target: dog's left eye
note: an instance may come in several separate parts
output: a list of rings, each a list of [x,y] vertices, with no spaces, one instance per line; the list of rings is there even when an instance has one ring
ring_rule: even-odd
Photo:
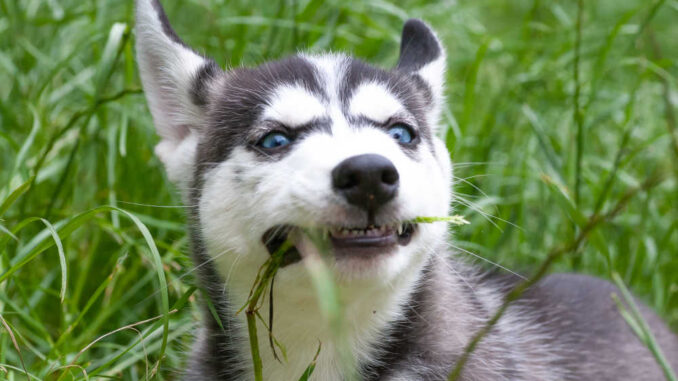
[[[404,124],[396,124],[388,129],[387,133],[397,141],[402,144],[410,144],[414,140],[413,133],[412,129],[408,126]]]
[[[281,132],[271,132],[264,136],[260,141],[258,145],[264,148],[269,149],[273,149],[283,147],[289,145],[292,139],[285,134]]]

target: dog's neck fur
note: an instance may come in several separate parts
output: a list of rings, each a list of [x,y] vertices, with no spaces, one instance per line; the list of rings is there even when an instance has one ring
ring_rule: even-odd
[[[354,356],[352,369],[344,369],[339,355],[335,350],[336,338],[328,320],[324,318],[318,304],[318,297],[307,272],[290,272],[280,269],[274,282],[286,284],[286,289],[273,288],[274,318],[273,336],[285,349],[287,358],[282,357],[281,348],[275,347],[278,359],[274,357],[267,330],[262,324],[258,324],[258,339],[265,380],[297,380],[313,360],[316,353],[321,345],[313,378],[317,380],[344,380],[346,370],[362,377],[379,377],[386,369],[380,369],[381,357],[394,355],[393,350],[385,347],[384,343],[395,342],[399,330],[392,331],[396,323],[411,320],[408,316],[415,310],[412,303],[424,293],[431,274],[438,267],[432,264],[441,260],[431,253],[422,253],[413,264],[419,271],[404,272],[387,286],[364,280],[341,285],[341,298],[344,317],[343,342]],[[234,270],[230,266],[227,273],[219,271],[214,254],[208,254],[199,229],[195,228],[191,232],[193,245],[194,261],[198,266],[199,280],[217,309],[221,322],[216,322],[211,311],[205,310],[204,315],[210,336],[198,338],[203,349],[194,352],[193,362],[197,364],[220,353],[211,365],[215,374],[229,380],[248,379],[253,373],[245,312],[235,313],[246,303],[252,282],[259,268],[250,266],[240,267]],[[262,303],[259,313],[265,320],[270,315],[269,303]],[[193,226],[197,226],[197,213],[192,213]],[[465,300],[460,296],[453,298],[461,305]],[[436,247],[431,251],[444,252],[444,247]],[[219,330],[224,334],[214,335]],[[214,288],[222,283],[226,286]],[[469,332],[465,329],[458,332]]]
[[[275,289],[274,300],[275,325],[273,331],[275,338],[286,348],[288,358],[276,360],[270,347],[267,331],[259,324],[258,339],[263,364],[264,380],[297,380],[313,359],[320,343],[322,346],[312,380],[345,380],[347,370],[365,381],[385,380],[400,381],[425,379],[443,380],[466,347],[473,334],[482,327],[500,305],[506,283],[490,285],[481,283],[479,274],[461,262],[450,259],[445,247],[438,247],[433,255],[427,256],[420,269],[412,278],[397,280],[391,289],[362,289],[359,284],[346,289],[353,294],[344,293],[347,322],[344,338],[355,357],[352,369],[345,369],[333,347],[335,336],[317,308],[317,296],[307,279],[299,280],[299,285],[304,287],[286,295]],[[549,337],[520,305],[515,305],[477,348],[466,367],[463,380],[508,380],[545,381],[566,379],[567,373],[551,365],[565,358],[560,346],[554,346]],[[225,288],[211,288],[206,291],[216,307],[221,320],[218,324],[207,308],[204,313],[206,329],[199,336],[186,379],[208,379],[249,380],[253,372],[244,313],[236,315],[235,311],[244,304],[241,296],[239,301]],[[201,279],[223,279],[206,256],[199,254],[202,246],[197,237],[194,254],[197,263],[208,262],[199,269]],[[260,312],[265,319],[268,315],[268,305],[264,304]],[[203,282],[208,287],[218,283]]]

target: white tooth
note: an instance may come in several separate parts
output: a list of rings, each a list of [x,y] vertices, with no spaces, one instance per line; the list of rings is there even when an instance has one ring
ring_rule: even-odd
[[[402,234],[404,229],[403,224],[399,224],[397,228],[397,232],[399,236],[400,235]]]

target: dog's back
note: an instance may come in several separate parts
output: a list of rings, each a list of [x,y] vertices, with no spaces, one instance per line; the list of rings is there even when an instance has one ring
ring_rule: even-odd
[[[665,376],[654,355],[635,334],[619,312],[612,295],[621,295],[618,289],[609,282],[588,276],[572,274],[555,274],[547,277],[526,291],[521,298],[511,305],[495,327],[479,344],[472,353],[459,380],[664,380]],[[385,338],[380,366],[367,367],[371,380],[445,380],[468,342],[469,336],[483,328],[507,293],[519,280],[502,275],[474,275],[474,269],[464,273],[464,266],[452,261],[446,266],[441,260],[415,295],[410,311]],[[670,365],[675,369],[678,365],[678,339],[655,314],[641,303],[636,302]],[[452,289],[440,289],[445,284],[452,285]],[[457,342],[461,335],[463,344]]]
[[[568,356],[560,365],[579,380],[663,380],[665,376],[657,361],[646,344],[641,341],[621,315],[618,307],[611,296],[616,293],[621,299],[621,292],[609,282],[584,275],[566,274],[550,275],[525,294],[524,303],[532,308],[539,316],[535,323],[542,324],[550,334],[553,345],[565,346]],[[675,336],[654,312],[637,300],[638,305],[654,336],[670,365],[675,369],[678,365],[678,341]]]

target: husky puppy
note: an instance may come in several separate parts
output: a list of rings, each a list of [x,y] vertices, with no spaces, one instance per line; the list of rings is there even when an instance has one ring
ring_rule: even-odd
[[[143,86],[160,140],[155,151],[189,207],[193,257],[201,286],[206,290],[220,322],[207,309],[184,376],[185,380],[251,380],[254,374],[244,313],[234,313],[245,304],[259,268],[287,238],[294,243],[274,281],[274,337],[286,347],[287,360],[276,360],[268,344],[267,328],[257,323],[265,380],[298,380],[323,343],[312,380],[341,380],[346,378],[327,322],[323,319],[307,268],[309,259],[318,249],[304,231],[313,230],[328,233],[332,254],[329,265],[338,283],[346,317],[345,339],[355,359],[355,373],[364,380],[445,380],[471,338],[497,309],[512,281],[481,274],[452,256],[447,247],[447,224],[407,224],[417,216],[447,216],[451,199],[451,165],[449,152],[438,137],[446,54],[434,32],[420,20],[408,20],[403,27],[399,63],[387,71],[342,54],[300,54],[253,68],[222,69],[213,61],[188,47],[174,32],[158,0],[136,0],[137,57]],[[605,281],[578,275],[551,275],[514,303],[472,354],[463,371],[462,380],[662,380],[663,374],[652,355],[626,325],[609,295],[617,290]],[[670,363],[678,370],[678,342],[669,329],[644,306],[643,311]],[[260,313],[268,317],[267,302]]]

